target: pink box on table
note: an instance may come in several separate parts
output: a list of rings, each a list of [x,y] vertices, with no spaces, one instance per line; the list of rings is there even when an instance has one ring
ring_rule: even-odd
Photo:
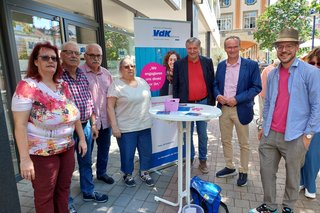
[[[178,111],[179,103],[180,99],[178,98],[169,98],[171,99],[166,99],[164,103],[165,109],[165,111],[169,111],[171,112]]]

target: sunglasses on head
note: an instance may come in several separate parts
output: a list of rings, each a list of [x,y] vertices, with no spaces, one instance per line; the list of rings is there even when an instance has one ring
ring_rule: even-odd
[[[134,65],[127,65],[123,67],[126,69],[133,68],[137,67]]]
[[[312,61],[308,62],[308,63],[314,66],[315,65],[320,66],[320,62],[316,63],[313,61]]]
[[[42,56],[38,56],[39,59],[40,57],[42,61],[46,61],[47,63],[50,59],[54,62],[57,62],[57,57],[55,56],[50,56],[44,55]]]

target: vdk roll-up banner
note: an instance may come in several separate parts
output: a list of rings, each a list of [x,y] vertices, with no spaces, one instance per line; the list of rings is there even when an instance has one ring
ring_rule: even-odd
[[[157,97],[166,79],[166,69],[163,65],[163,60],[168,51],[173,50],[177,52],[182,57],[186,56],[185,42],[190,36],[191,24],[190,22],[182,21],[162,20],[141,18],[134,18],[135,51],[136,74],[146,80],[150,87],[153,98],[152,99],[153,104],[156,104],[165,100],[166,96]],[[152,164],[154,170],[155,169],[177,160],[177,124],[174,122],[167,122],[154,119],[152,129],[152,138],[153,160]]]

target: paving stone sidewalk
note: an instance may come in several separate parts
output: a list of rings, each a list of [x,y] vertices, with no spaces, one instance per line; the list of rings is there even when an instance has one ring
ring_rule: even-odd
[[[110,156],[108,168],[108,172],[115,180],[115,184],[109,185],[95,179],[95,190],[99,192],[106,193],[109,197],[109,201],[106,203],[84,202],[79,187],[79,173],[76,167],[73,177],[71,191],[78,213],[104,212],[111,213],[132,213],[136,212],[143,213],[176,213],[178,208],[154,201],[154,196],[158,196],[163,197],[174,202],[177,200],[177,166],[175,165],[151,174],[151,176],[156,180],[155,187],[149,187],[140,181],[138,176],[134,177],[138,186],[131,188],[127,188],[122,181],[122,176],[120,170],[120,164],[119,153],[116,141],[113,137],[110,152]],[[216,178],[214,173],[224,167],[224,161],[218,124],[218,119],[214,119],[209,122],[208,127],[209,144],[208,153],[208,163],[210,170],[209,174],[203,175],[198,168],[198,160],[195,161],[192,167],[192,176],[197,175],[203,179],[218,183],[222,188],[223,201],[229,206],[230,213],[247,213],[249,209],[257,206],[262,203],[263,195],[262,185],[260,181],[257,130],[254,121],[250,124],[250,147],[251,153],[249,167],[248,185],[244,187],[235,186],[237,177],[229,178]],[[30,182],[23,180],[17,183],[22,213],[35,213],[33,201],[33,190]],[[296,206],[295,212],[300,213],[313,213],[320,212],[320,187],[318,187],[317,199],[312,200],[305,198],[302,191]],[[277,202],[281,204],[284,191],[285,175],[285,167],[283,159],[279,167],[277,186]],[[239,147],[235,133],[233,140],[235,162],[238,167],[239,164]],[[135,172],[137,172],[139,164],[136,155]],[[94,163],[96,159],[96,150],[94,150]],[[197,136],[195,135],[194,139],[197,145]],[[318,178],[318,186],[320,186],[320,178]],[[95,173],[95,163],[94,165],[94,175]]]

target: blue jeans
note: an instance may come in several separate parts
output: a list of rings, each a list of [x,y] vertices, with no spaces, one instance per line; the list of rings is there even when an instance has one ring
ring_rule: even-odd
[[[316,180],[320,167],[320,133],[316,133],[313,137],[308,150],[306,154],[305,163],[303,167],[301,169],[301,176],[300,185],[306,186],[304,187],[311,193],[316,193]]]
[[[111,136],[111,128],[108,128],[104,129],[100,129],[99,132],[98,138],[96,139],[97,147],[97,156],[96,169],[96,173],[97,177],[101,177],[107,174],[107,167],[109,152]]]
[[[125,133],[121,133],[121,138],[117,138],[117,140],[120,152],[121,164],[121,171],[125,174],[132,174],[134,169],[134,156],[137,147],[138,150],[140,166],[140,171],[148,170],[151,168],[152,152],[152,148],[151,129],[149,128],[143,130]]]
[[[196,121],[196,128],[198,136],[198,151],[199,155],[198,159],[201,160],[207,160],[207,144],[208,140],[207,131],[207,122],[205,121]],[[191,137],[191,157],[192,161],[194,159],[195,151],[193,140],[194,124],[194,122],[191,122],[191,133],[190,131]],[[195,103],[200,104],[205,104],[207,103],[207,99],[205,99],[203,100]],[[183,150],[184,156],[185,154],[185,146]],[[184,135],[184,145],[186,139]],[[183,127],[185,127],[185,121],[183,124]]]
[[[92,171],[92,152],[94,143],[93,143],[91,127],[89,120],[87,123],[83,123],[82,126],[84,132],[85,138],[87,145],[87,152],[85,156],[81,158],[81,154],[79,154],[78,146],[79,140],[79,138],[76,132],[74,134],[74,138],[76,143],[75,145],[75,149],[77,154],[77,158],[79,167],[80,179],[80,188],[83,194],[92,194],[94,190],[94,185]]]

